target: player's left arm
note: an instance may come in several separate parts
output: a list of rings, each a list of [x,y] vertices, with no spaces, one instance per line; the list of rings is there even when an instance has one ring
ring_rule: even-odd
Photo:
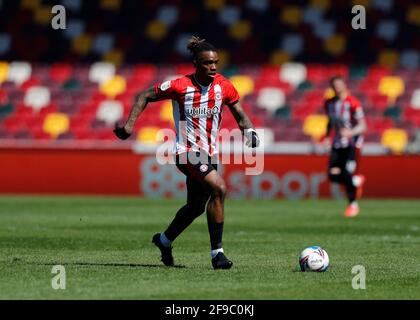
[[[348,137],[350,138],[356,136],[358,136],[366,132],[367,128],[367,126],[363,110],[359,102],[357,101],[353,107],[353,115],[356,120],[357,120],[357,124],[352,128],[351,129],[343,128],[341,131],[342,136]]]
[[[350,130],[352,131],[352,136],[357,136],[362,134],[366,132],[367,128],[366,122],[364,118],[358,120],[358,124]]]
[[[247,146],[254,148],[259,146],[260,141],[257,133],[250,119],[244,110],[239,100],[228,106],[234,117],[239,127],[247,139]]]

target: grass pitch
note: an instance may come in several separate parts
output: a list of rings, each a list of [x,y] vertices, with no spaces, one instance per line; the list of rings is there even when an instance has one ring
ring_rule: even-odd
[[[157,201],[133,198],[37,197],[0,197],[0,299],[310,299],[420,299],[420,201],[366,200],[361,202],[361,216],[346,220],[342,215],[345,203],[341,201],[271,201],[267,200],[227,201],[224,240],[225,253],[234,263],[233,269],[213,271],[210,265],[209,240],[205,215],[198,218],[174,243],[175,269],[161,265],[158,251],[151,242],[152,235],[164,229],[171,220],[182,201],[166,200]],[[310,245],[321,245],[327,250],[332,265],[326,273],[301,273],[298,267],[298,255],[303,248]],[[54,276],[51,272],[53,265],[64,265],[66,273],[66,290],[53,290],[51,284]],[[366,270],[366,289],[352,289],[352,267],[356,265],[363,265]]]

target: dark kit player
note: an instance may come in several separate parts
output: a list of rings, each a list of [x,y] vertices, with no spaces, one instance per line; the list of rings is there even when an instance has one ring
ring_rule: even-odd
[[[330,79],[330,85],[336,95],[334,97],[325,101],[325,111],[329,119],[327,128],[326,139],[331,146],[328,173],[330,181],[342,184],[345,186],[348,202],[349,203],[344,213],[346,217],[352,217],[357,216],[360,210],[356,200],[362,196],[362,188],[365,181],[365,177],[357,172],[359,159],[363,142],[363,138],[362,134],[366,131],[366,124],[362,107],[358,99],[350,94],[343,78],[337,76]],[[332,132],[333,134],[332,142],[329,141],[329,137]]]
[[[196,218],[206,211],[211,247],[212,265],[214,269],[231,269],[232,263],[224,254],[222,239],[224,220],[224,202],[226,194],[226,184],[217,171],[217,165],[213,161],[217,151],[217,137],[221,122],[223,105],[227,105],[233,114],[240,128],[247,139],[247,146],[255,147],[259,146],[259,138],[250,120],[242,108],[237,91],[229,81],[217,72],[218,56],[217,51],[214,46],[204,40],[197,37],[191,37],[187,47],[192,54],[195,73],[170,81],[166,81],[144,91],[138,95],[124,126],[115,128],[114,133],[121,139],[126,139],[131,135],[136,121],[148,103],[168,99],[173,100],[173,112],[176,130],[176,142],[175,149],[176,165],[181,172],[186,175],[187,193],[187,203],[177,213],[173,220],[165,231],[154,235],[152,241],[161,251],[162,262],[168,266],[173,266],[172,243]]]

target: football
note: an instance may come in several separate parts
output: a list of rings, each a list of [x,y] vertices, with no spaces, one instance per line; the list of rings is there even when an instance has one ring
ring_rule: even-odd
[[[304,249],[301,253],[299,257],[299,264],[302,272],[308,271],[323,272],[327,270],[329,266],[329,257],[327,253],[324,249],[319,246],[311,246]]]

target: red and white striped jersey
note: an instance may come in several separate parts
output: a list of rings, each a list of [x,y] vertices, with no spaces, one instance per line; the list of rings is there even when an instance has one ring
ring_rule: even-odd
[[[350,146],[354,146],[361,149],[363,142],[363,136],[356,136],[351,139],[345,138],[340,135],[340,128],[352,128],[359,123],[360,120],[364,118],[364,113],[360,101],[355,97],[349,94],[344,100],[340,100],[338,97],[334,97],[325,101],[325,111],[329,118],[331,129],[335,131],[333,146],[335,148],[344,148]]]
[[[178,154],[190,151],[204,151],[211,156],[217,153],[218,142],[217,139],[222,117],[222,107],[225,105],[231,105],[235,103],[239,100],[239,94],[230,81],[218,73],[209,86],[203,86],[196,80],[194,74],[156,84],[155,91],[159,100],[168,99],[172,99],[173,109],[173,113],[176,131],[176,138],[175,153]]]

